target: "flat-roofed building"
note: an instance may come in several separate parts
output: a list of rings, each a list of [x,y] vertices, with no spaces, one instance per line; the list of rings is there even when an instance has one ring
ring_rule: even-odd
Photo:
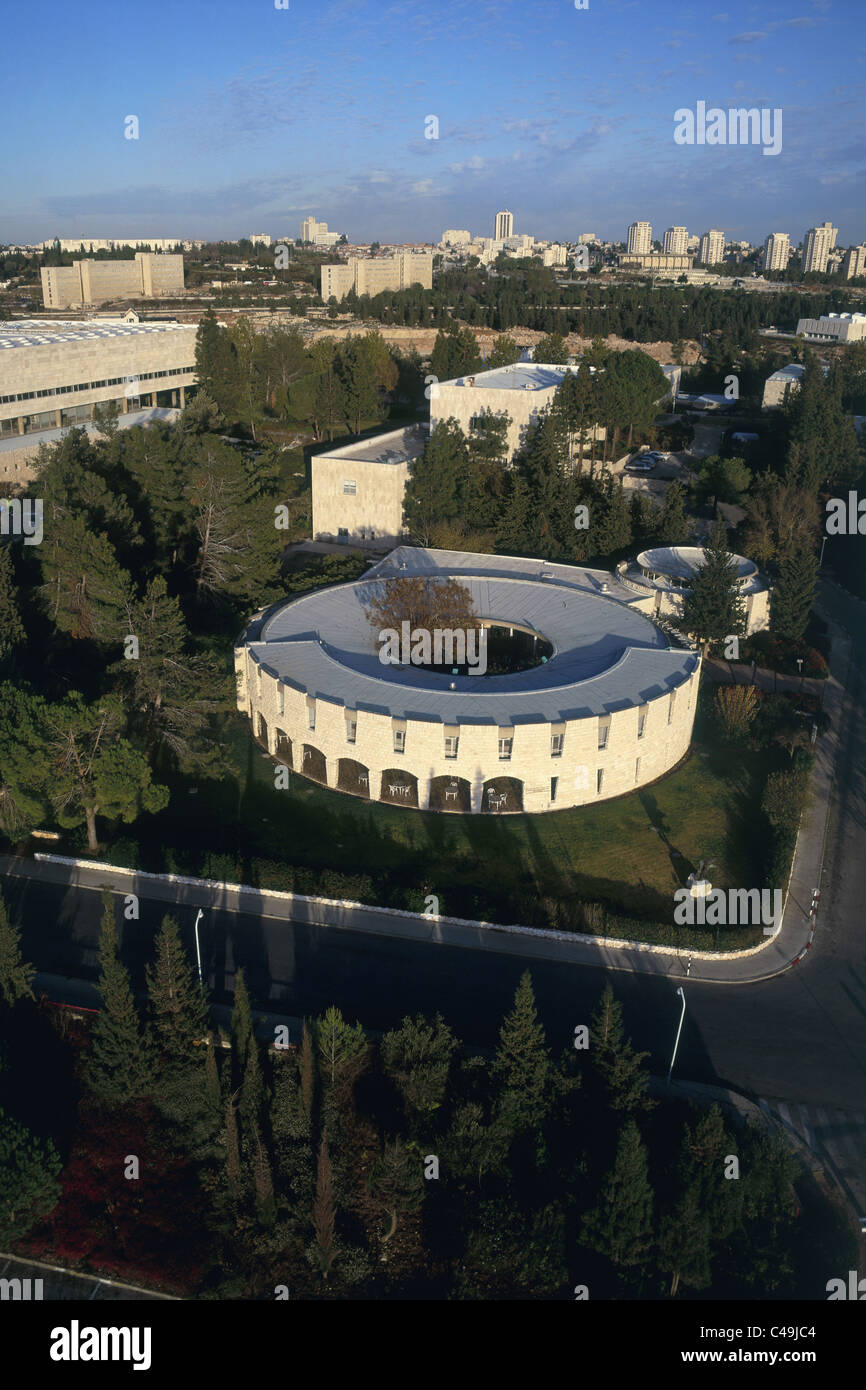
[[[802,377],[805,369],[801,364],[791,363],[778,370],[768,377],[765,383],[762,400],[763,409],[777,408],[783,405],[789,390],[798,390],[801,384]]]
[[[504,241],[513,235],[514,229],[514,218],[512,213],[507,210],[497,212],[495,220],[495,226],[494,239],[498,241]]]
[[[803,336],[808,340],[845,343],[863,340],[866,336],[866,314],[856,313],[832,313],[816,318],[803,318],[798,321],[796,331],[798,336]]]
[[[472,240],[472,236],[470,231],[461,229],[447,229],[443,233],[439,244],[452,246],[463,245],[468,245]]]
[[[711,229],[701,236],[697,259],[701,265],[715,265],[722,262],[725,250],[725,238],[723,233],[716,229]]]
[[[686,255],[688,248],[688,235],[687,228],[683,226],[674,226],[667,229],[664,234],[662,250],[665,254]]]
[[[786,270],[791,252],[790,239],[787,233],[774,232],[768,235],[765,242],[763,255],[762,270],[767,271]]]
[[[64,308],[80,304],[95,304],[123,297],[155,297],[182,292],[184,288],[183,255],[137,252],[133,260],[81,260],[74,262],[72,267],[43,267],[41,272],[44,306],[48,308]]]
[[[824,273],[827,269],[829,255],[835,246],[838,229],[832,226],[831,222],[826,221],[819,226],[810,229],[805,233],[803,257],[803,273],[813,272]]]
[[[652,247],[652,226],[648,221],[633,222],[628,228],[627,237],[627,253],[635,255],[643,255],[649,253]]]
[[[170,321],[146,323],[132,313],[123,317],[73,321],[39,319],[0,323],[0,441],[5,449],[0,458],[0,476],[26,482],[26,478],[17,465],[34,456],[42,433],[92,420],[94,405],[115,402],[124,415],[144,407],[183,407],[186,387],[195,384],[195,348],[197,325]]]
[[[568,370],[565,365],[528,362],[516,364],[465,375],[449,381],[434,383],[430,386],[430,429],[451,418],[455,419],[464,433],[469,436],[486,411],[496,414],[507,414],[509,418],[506,437],[507,457],[509,463],[525,441],[529,427],[536,422],[541,411],[553,402],[558,388]]]
[[[251,234],[250,235],[249,239],[252,245],[262,245],[269,248],[271,244],[271,238],[269,234],[261,233]]]
[[[655,272],[664,271],[688,271],[692,265],[692,258],[689,254],[675,255],[662,252],[632,253],[627,252],[619,254],[618,261],[619,266],[624,269],[642,269]]]
[[[372,542],[397,543],[404,535],[403,501],[409,474],[409,462],[423,453],[427,437],[426,426],[419,424],[389,432],[316,454],[311,459],[312,523],[314,539],[347,543]]]
[[[110,239],[72,238],[50,240],[42,242],[38,249],[45,251],[58,249],[62,252],[74,254],[78,252],[86,254],[93,254],[99,251],[111,251],[127,246],[136,249],[149,249],[154,252],[173,252],[183,244],[179,238],[147,238],[122,238]],[[197,242],[199,246],[205,243]]]
[[[847,249],[844,255],[841,266],[841,276],[846,280],[866,276],[866,245],[862,244]]]
[[[353,289],[357,295],[367,294],[372,296],[387,291],[401,290],[418,283],[423,288],[432,288],[433,252],[402,252],[394,256],[367,259],[349,256],[345,265],[321,266],[321,298],[327,302],[332,295],[339,301]]]

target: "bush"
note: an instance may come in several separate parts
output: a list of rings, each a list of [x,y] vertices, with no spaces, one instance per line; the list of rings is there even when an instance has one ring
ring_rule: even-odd
[[[747,735],[757,712],[758,706],[758,695],[755,687],[743,685],[730,685],[720,687],[716,692],[714,702],[714,710],[717,720],[728,739],[742,739]]]

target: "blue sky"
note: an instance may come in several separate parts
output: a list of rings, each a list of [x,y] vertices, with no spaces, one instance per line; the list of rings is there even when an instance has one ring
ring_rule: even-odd
[[[569,0],[292,0],[280,11],[271,0],[228,0],[70,6],[49,0],[40,6],[7,7],[4,23],[4,117],[0,148],[0,242],[73,235],[231,237],[259,230],[296,236],[301,218],[311,211],[353,240],[436,240],[447,226],[492,236],[495,210],[510,207],[517,231],[570,240],[585,230],[621,240],[633,219],[650,219],[656,236],[672,223],[758,241],[770,230],[788,231],[796,243],[806,227],[830,218],[839,228],[839,245],[866,240],[866,154],[862,132],[866,99],[866,3],[862,0],[769,0],[759,5],[721,0],[592,0],[580,11]],[[772,158],[756,146],[679,146],[673,141],[674,112],[702,101],[717,107],[781,107],[783,150]],[[140,139],[124,139],[126,116],[139,117]],[[425,139],[425,118],[438,117],[439,139]]]

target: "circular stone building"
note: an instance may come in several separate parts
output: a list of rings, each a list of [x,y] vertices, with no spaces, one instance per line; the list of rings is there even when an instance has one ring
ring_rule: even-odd
[[[235,653],[239,709],[251,718],[255,738],[279,763],[325,785],[361,797],[409,807],[463,813],[547,812],[615,797],[657,779],[680,761],[690,745],[700,672],[700,655],[677,646],[641,610],[643,599],[609,573],[517,558],[400,546],[357,582],[312,592],[256,615],[240,638]],[[413,575],[458,579],[470,592],[476,616],[485,627],[530,635],[549,656],[513,674],[459,674],[410,665],[383,665],[365,607],[387,580]]]
[[[661,619],[679,617],[682,613],[684,593],[691,585],[698,570],[704,562],[706,553],[703,547],[679,546],[654,548],[643,552],[630,562],[622,562],[617,568],[618,577],[625,586],[646,597],[641,607]],[[737,567],[736,581],[745,604],[747,635],[768,628],[770,587],[754,562],[744,556],[731,555]]]

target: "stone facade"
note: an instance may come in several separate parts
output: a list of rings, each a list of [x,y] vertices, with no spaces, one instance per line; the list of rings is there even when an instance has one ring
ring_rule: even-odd
[[[464,434],[470,434],[473,420],[485,411],[508,414],[510,422],[507,432],[507,461],[511,461],[525,441],[529,427],[537,421],[541,411],[553,403],[558,387],[569,368],[556,364],[519,363],[512,366],[484,371],[443,382],[434,382],[430,387],[430,416],[431,430],[451,417],[457,421]],[[603,439],[603,430],[596,430],[596,439]]]
[[[44,307],[57,309],[83,304],[95,304],[123,297],[155,297],[182,292],[184,288],[183,255],[137,252],[134,260],[82,260],[74,262],[72,267],[45,267],[41,272]]]
[[[311,461],[313,534],[315,539],[354,542],[376,539],[395,545],[404,534],[403,503],[409,472],[409,459],[423,453],[426,431],[416,426],[383,434],[313,456]]]

